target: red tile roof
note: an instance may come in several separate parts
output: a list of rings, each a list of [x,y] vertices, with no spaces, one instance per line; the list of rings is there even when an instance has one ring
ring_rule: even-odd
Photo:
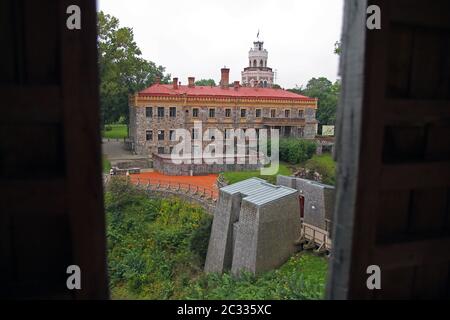
[[[178,86],[178,89],[174,89],[172,84],[164,85],[166,84],[155,84],[139,92],[139,96],[168,96],[185,95],[193,97],[222,97],[245,98],[276,99],[302,100],[302,101],[306,100],[315,101],[315,99],[294,93],[281,89],[266,88],[240,87],[236,89],[232,86],[228,88],[222,88],[218,86],[214,87],[208,86],[201,86],[189,87],[185,85]]]

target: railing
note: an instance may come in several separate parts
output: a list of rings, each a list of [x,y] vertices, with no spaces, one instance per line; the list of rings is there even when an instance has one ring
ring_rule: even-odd
[[[285,124],[283,123],[289,124],[294,123],[299,124],[297,123],[304,124],[305,122],[305,118],[297,118],[291,117],[293,118],[273,117],[275,118],[269,117],[264,117],[263,120],[264,123],[268,123]]]
[[[148,190],[165,191],[169,191],[171,192],[207,200],[215,202],[218,197],[218,190],[211,188],[191,184],[172,181],[168,180],[143,178],[135,178],[131,175],[130,181],[137,186],[143,187]]]
[[[318,247],[317,250],[319,252],[330,251],[332,247],[332,243],[330,237],[331,221],[327,219],[325,221],[326,227],[325,225],[325,230],[320,228],[304,222],[304,218],[301,221],[301,237],[297,242],[304,245],[304,249],[312,249]]]
[[[211,188],[194,185],[187,183],[183,183],[159,179],[150,179],[134,178],[132,175],[126,178],[127,183],[130,183],[143,190],[149,192],[149,191],[160,192],[164,194],[170,194],[187,198],[199,204],[206,209],[209,213],[213,214],[218,197],[218,190]],[[105,174],[104,177],[104,184],[107,185],[113,176]]]

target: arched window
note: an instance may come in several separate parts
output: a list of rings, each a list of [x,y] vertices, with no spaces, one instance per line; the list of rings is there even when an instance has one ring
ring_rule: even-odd
[[[264,66],[263,61],[264,60],[260,60],[260,67],[263,67]]]
[[[251,60],[249,60],[249,67],[251,67],[252,63],[251,65]]]
[[[264,87],[267,87],[267,81],[265,79],[264,83]]]
[[[265,60],[265,67],[267,67],[267,60]]]
[[[257,62],[255,59],[253,62],[253,67],[257,67]]]

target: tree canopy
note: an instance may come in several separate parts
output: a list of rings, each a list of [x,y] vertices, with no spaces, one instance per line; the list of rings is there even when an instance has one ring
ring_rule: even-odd
[[[317,112],[316,117],[319,122],[319,133],[321,130],[321,125],[334,125],[336,118],[336,108],[338,103],[341,85],[339,80],[334,83],[324,77],[318,78],[312,78],[308,83],[305,88],[301,87],[297,87],[293,89],[289,89],[288,91],[308,96],[308,97],[317,98],[319,99],[318,104],[318,108]]]
[[[156,78],[160,77],[162,83],[168,83],[170,78],[170,74],[165,74],[165,68],[143,58],[141,51],[134,40],[134,36],[132,28],[124,27],[120,27],[118,19],[110,15],[100,11],[98,14],[98,51],[100,86],[100,96],[101,112],[103,123],[110,123],[117,122],[121,116],[128,119],[128,95],[143,89],[155,82]]]
[[[216,86],[216,84],[214,80],[212,79],[200,79],[202,80],[195,81],[195,85],[198,86]]]

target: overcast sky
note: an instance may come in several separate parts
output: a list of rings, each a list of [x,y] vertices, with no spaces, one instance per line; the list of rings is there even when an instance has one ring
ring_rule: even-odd
[[[333,52],[335,42],[340,39],[343,9],[343,0],[180,0],[98,0],[98,9],[119,18],[121,26],[133,28],[136,41],[145,58],[165,67],[167,72],[186,84],[188,76],[193,76],[197,79],[214,79],[217,83],[220,78],[220,68],[226,66],[230,68],[230,81],[241,80],[241,72],[248,63],[248,52],[260,29],[260,37],[269,53],[268,66],[277,71],[276,82],[286,89],[301,85],[305,85],[310,78],[324,76],[333,81],[337,79],[338,58]]]

